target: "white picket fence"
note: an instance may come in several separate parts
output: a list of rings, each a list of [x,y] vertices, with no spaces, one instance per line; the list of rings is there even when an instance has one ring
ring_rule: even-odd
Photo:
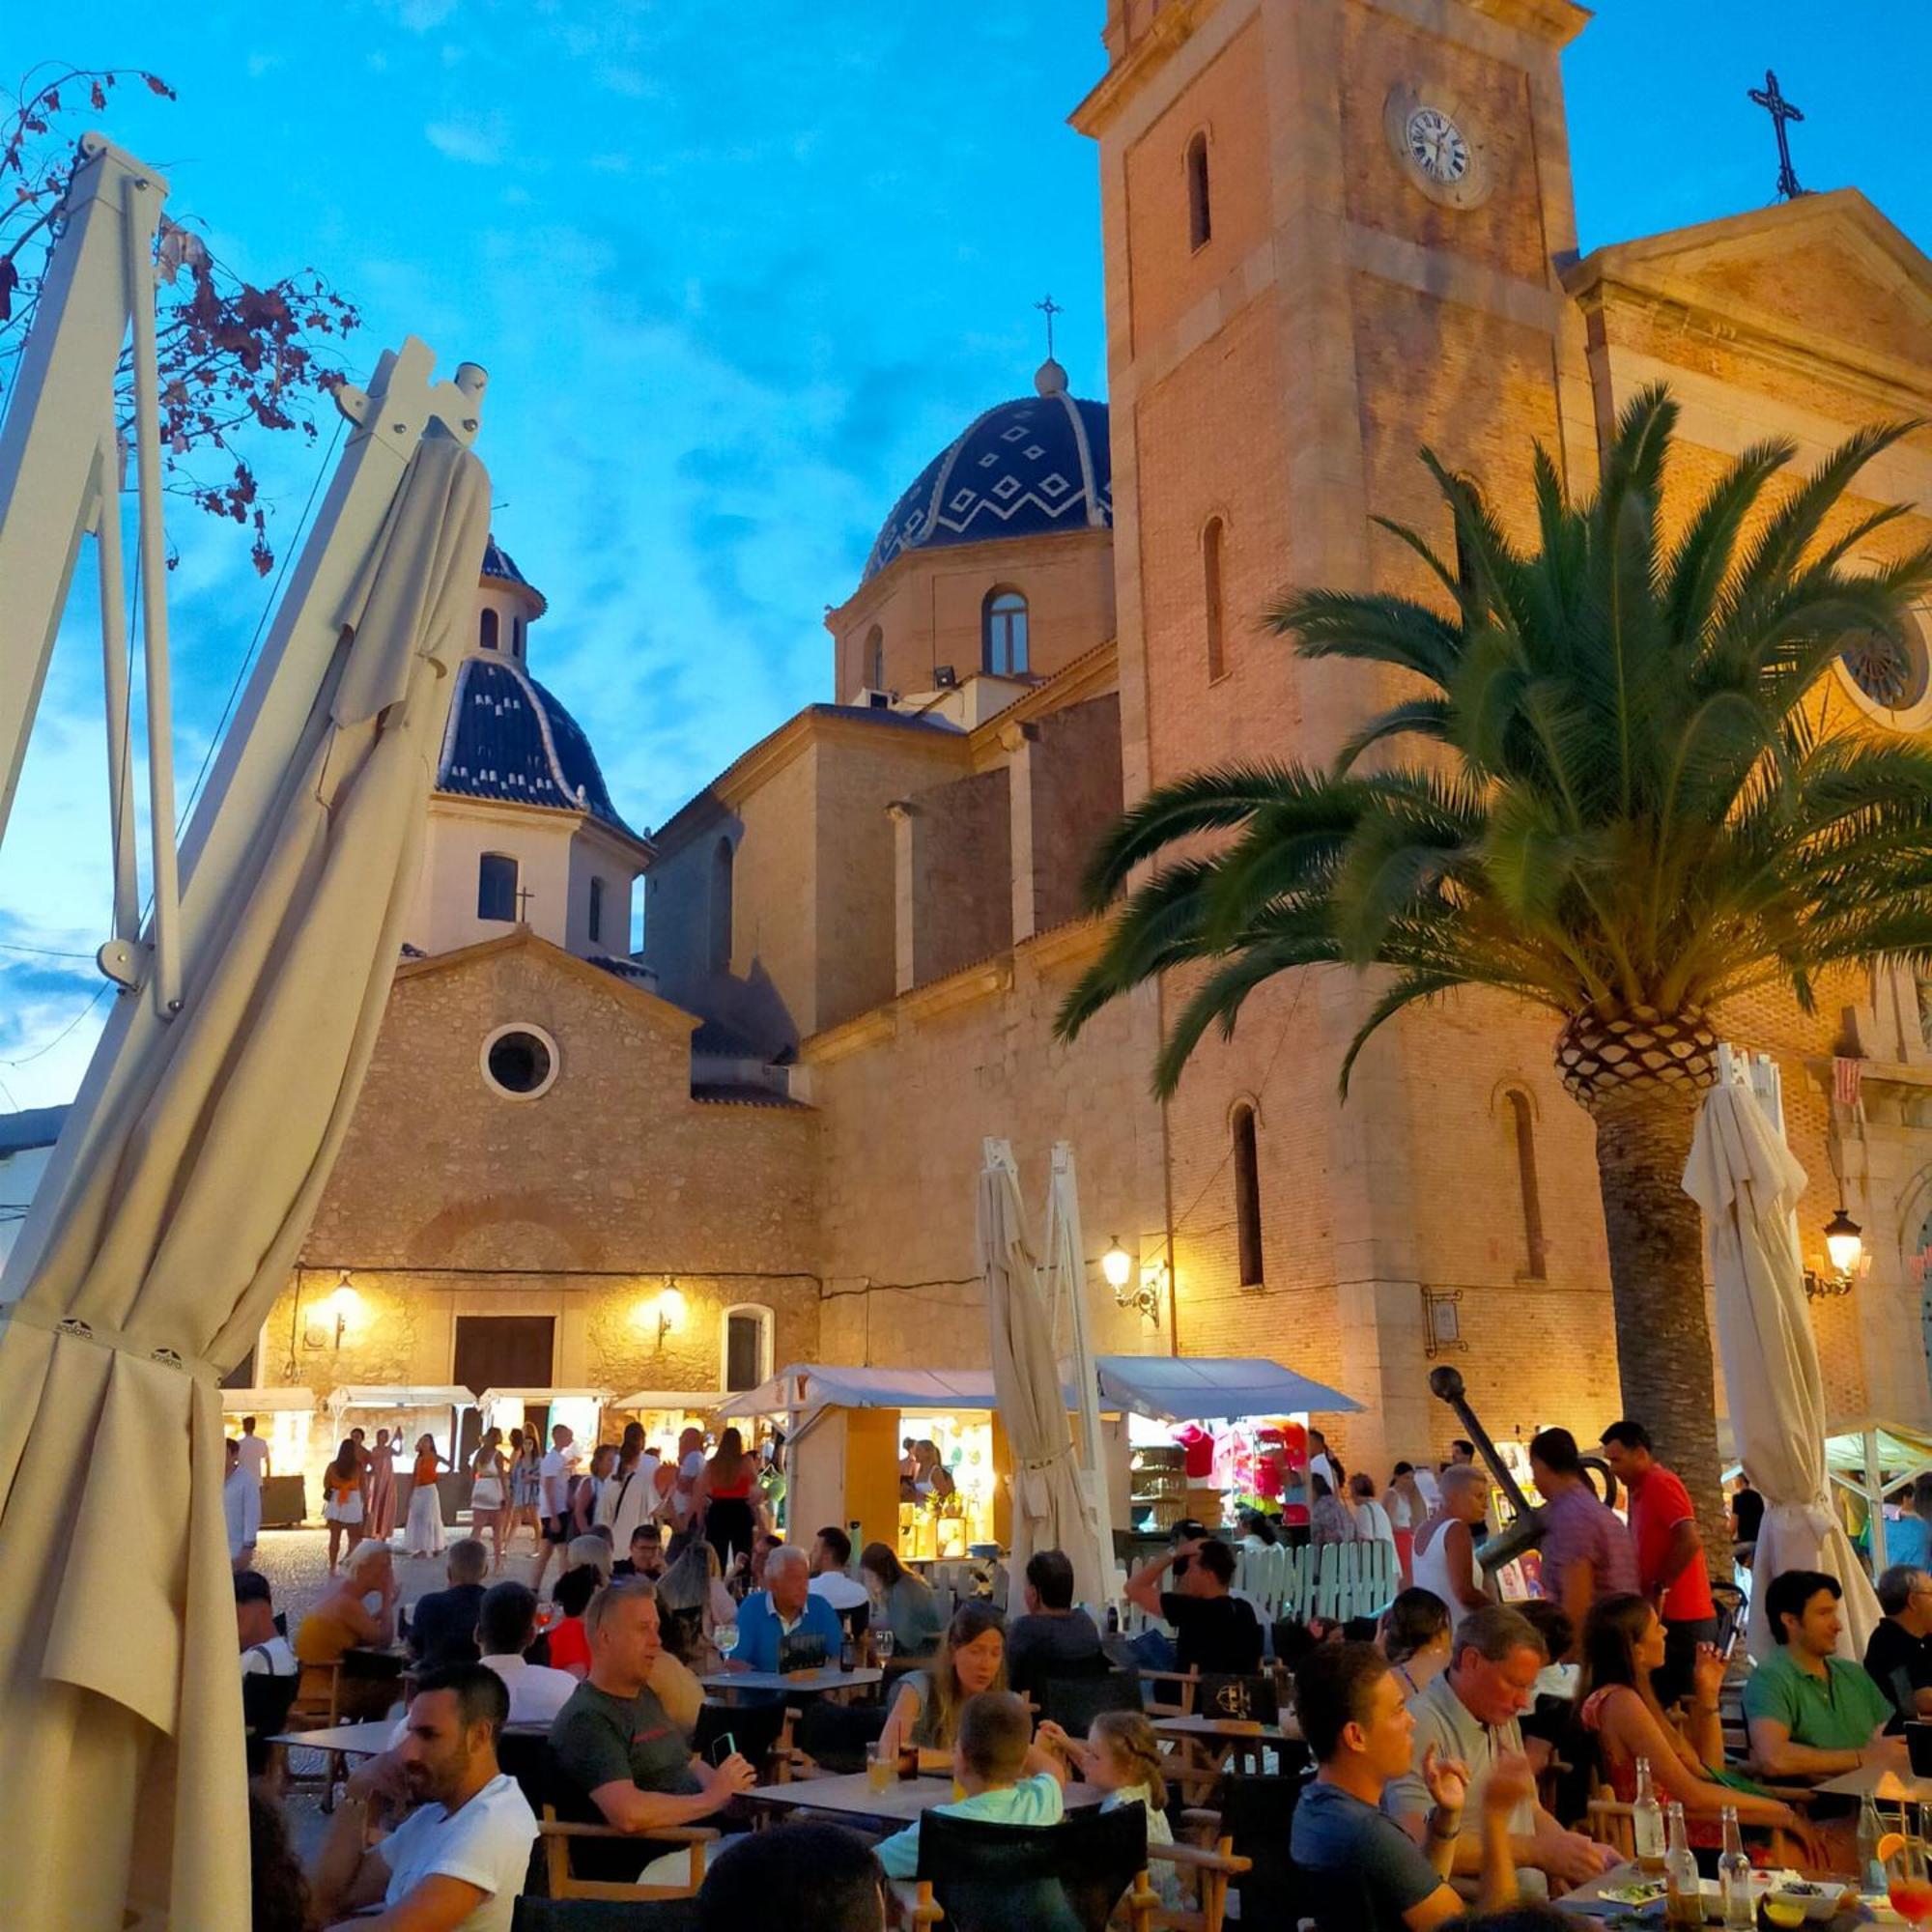
[[[1401,1584],[1394,1547],[1384,1540],[1326,1545],[1320,1550],[1282,1545],[1238,1552],[1234,1588],[1252,1601],[1266,1623],[1287,1616],[1306,1623],[1312,1616],[1334,1622],[1381,1615]]]

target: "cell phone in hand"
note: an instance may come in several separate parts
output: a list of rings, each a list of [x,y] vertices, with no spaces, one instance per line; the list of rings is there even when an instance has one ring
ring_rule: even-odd
[[[714,1769],[722,1767],[723,1763],[738,1751],[734,1733],[725,1732],[715,1739],[706,1747],[705,1759]]]

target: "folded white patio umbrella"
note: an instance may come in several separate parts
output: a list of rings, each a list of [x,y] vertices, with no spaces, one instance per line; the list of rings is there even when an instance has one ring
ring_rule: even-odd
[[[1711,1249],[1719,1345],[1737,1453],[1767,1504],[1756,1546],[1747,1646],[1753,1659],[1766,1656],[1774,1642],[1764,1608],[1765,1585],[1780,1572],[1801,1567],[1836,1577],[1844,1590],[1840,1652],[1860,1660],[1881,1612],[1871,1584],[1830,1504],[1824,1442],[1828,1424],[1819,1363],[1805,1302],[1793,1211],[1805,1184],[1804,1172],[1748,1087],[1724,1079],[1704,1098],[1683,1184],[1702,1209]]]
[[[1010,1573],[1016,1592],[1028,1559],[1038,1548],[1062,1548],[1074,1563],[1076,1598],[1097,1608],[1108,1599],[1097,1526],[1079,1469],[1062,1378],[1055,1356],[1051,1317],[1025,1225],[1024,1209],[1010,1150],[1004,1143],[988,1139],[978,1197],[978,1248],[986,1289],[994,1382],[1014,1465]]]
[[[415,449],[311,701],[298,753],[213,913],[174,1024],[127,1035],[129,1067],[0,1334],[0,1819],[8,1897],[61,1932],[117,1932],[125,1924],[184,1932],[247,1932],[249,1885],[239,1679],[223,1508],[219,1374],[242,1357],[292,1266],[352,1113],[390,987],[420,851],[425,805],[486,545],[489,493],[484,466],[456,441],[438,436]]]

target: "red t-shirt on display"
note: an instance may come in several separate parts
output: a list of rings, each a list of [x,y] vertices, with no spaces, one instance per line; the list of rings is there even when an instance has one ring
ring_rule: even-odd
[[[1652,1591],[1662,1574],[1674,1529],[1679,1522],[1695,1520],[1688,1490],[1673,1471],[1654,1463],[1647,1475],[1630,1491],[1630,1525],[1636,1548],[1640,1580],[1646,1592]],[[1665,1592],[1662,1602],[1662,1616],[1666,1623],[1693,1622],[1716,1616],[1706,1563],[1699,1554],[1689,1563]]]

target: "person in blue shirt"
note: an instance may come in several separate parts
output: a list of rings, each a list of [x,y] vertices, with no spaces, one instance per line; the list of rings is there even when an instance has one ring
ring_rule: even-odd
[[[953,1763],[955,1781],[966,1797],[933,1808],[945,1814],[1017,1826],[1051,1827],[1064,1817],[1065,1765],[1057,1756],[1031,1744],[1031,1720],[1026,1703],[1011,1692],[986,1691],[968,1699],[961,1712]],[[889,1878],[905,1881],[917,1875],[920,1827],[917,1823],[880,1842],[875,1852]]]
[[[767,1555],[764,1572],[765,1588],[747,1597],[736,1620],[740,1638],[730,1667],[768,1672],[817,1664],[838,1665],[843,1634],[838,1615],[826,1599],[810,1594],[810,1565],[807,1553],[796,1546],[781,1545]]]

